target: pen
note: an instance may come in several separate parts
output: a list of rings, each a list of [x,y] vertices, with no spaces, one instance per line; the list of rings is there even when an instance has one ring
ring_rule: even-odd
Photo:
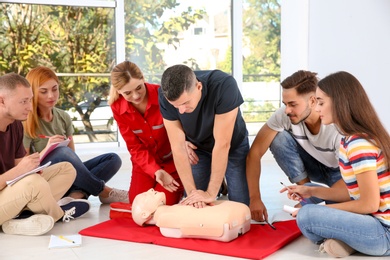
[[[295,196],[296,196],[302,200],[303,202],[307,202],[304,198],[297,194],[298,193],[293,192],[292,194]],[[282,186],[283,185],[288,191],[291,191],[291,189],[282,182],[280,182]]]
[[[35,147],[33,143],[30,143],[30,154],[36,153],[36,151]]]
[[[276,230],[275,226],[274,226],[266,220],[264,220],[272,229]]]
[[[67,238],[63,236],[58,236],[59,238],[70,243],[76,243],[74,241]]]

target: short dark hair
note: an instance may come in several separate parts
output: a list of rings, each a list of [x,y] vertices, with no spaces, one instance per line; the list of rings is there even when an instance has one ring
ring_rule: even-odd
[[[4,90],[8,91],[12,91],[16,89],[17,86],[21,85],[25,87],[30,87],[30,85],[28,81],[23,77],[15,73],[9,73],[0,77],[0,91],[4,91]]]
[[[298,94],[299,95],[303,95],[314,92],[315,94],[318,82],[318,78],[316,77],[317,73],[312,72],[308,71],[300,70],[291,75],[281,82],[281,85],[283,89],[290,89],[295,88]]]
[[[162,92],[166,99],[170,101],[174,101],[178,99],[184,92],[184,91],[188,91],[192,89],[195,85],[196,81],[196,77],[193,71],[188,67],[184,65],[174,65],[165,70],[162,76],[161,83],[161,88]]]

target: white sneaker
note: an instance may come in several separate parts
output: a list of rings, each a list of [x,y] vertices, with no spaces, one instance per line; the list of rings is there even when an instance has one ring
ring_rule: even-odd
[[[108,197],[106,198],[102,198],[100,195],[99,198],[102,204],[109,204],[115,202],[120,202],[129,203],[128,191],[124,190],[116,189],[117,188],[112,188],[112,189],[110,192]]]
[[[51,216],[47,215],[40,214],[36,214],[24,219],[12,219],[5,222],[2,225],[3,232],[7,234],[35,236],[45,234],[53,228],[54,224],[54,220]]]

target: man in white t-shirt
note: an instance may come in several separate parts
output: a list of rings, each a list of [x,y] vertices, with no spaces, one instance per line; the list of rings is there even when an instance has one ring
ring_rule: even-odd
[[[316,103],[317,74],[309,71],[300,70],[288,77],[281,83],[282,89],[282,99],[284,106],[276,111],[258,133],[247,156],[246,165],[246,170],[250,199],[251,218],[258,221],[263,221],[268,218],[267,210],[261,199],[260,188],[261,159],[269,147],[278,164],[292,183],[303,184],[313,181],[331,186],[336,185],[342,185],[340,172],[338,164],[338,154],[341,136],[334,125],[322,125],[319,113],[315,111]],[[321,202],[316,198],[311,198],[306,202],[311,203]]]

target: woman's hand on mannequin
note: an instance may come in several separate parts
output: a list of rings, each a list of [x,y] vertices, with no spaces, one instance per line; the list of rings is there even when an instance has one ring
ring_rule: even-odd
[[[197,155],[194,150],[195,150],[198,148],[190,142],[186,141],[186,149],[189,160],[191,165],[194,165],[198,163],[199,159]]]
[[[171,192],[173,192],[177,190],[180,185],[178,182],[176,182],[174,178],[168,173],[162,169],[155,171],[155,173],[156,181],[167,190]]]

